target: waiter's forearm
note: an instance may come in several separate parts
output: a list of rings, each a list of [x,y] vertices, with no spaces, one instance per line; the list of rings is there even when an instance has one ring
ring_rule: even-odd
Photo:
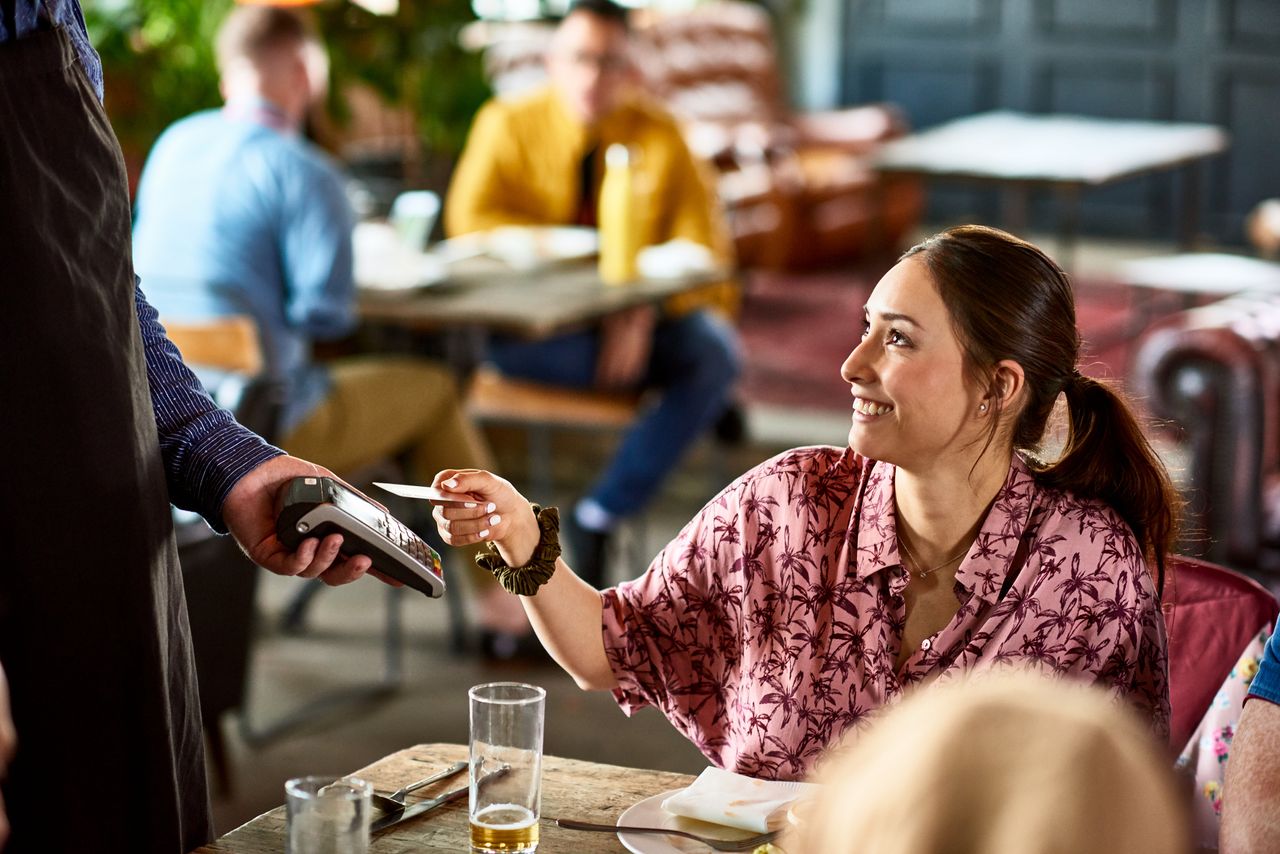
[[[168,339],[154,309],[146,300],[140,288],[135,287],[135,306],[145,355],[149,389],[170,498],[178,506],[198,512],[221,531],[220,508],[226,496],[242,476],[266,460],[284,453],[238,423],[230,413],[218,407],[184,363],[178,350]]]

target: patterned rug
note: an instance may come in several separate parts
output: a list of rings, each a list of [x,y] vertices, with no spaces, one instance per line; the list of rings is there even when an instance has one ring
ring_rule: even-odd
[[[791,273],[753,272],[747,279],[740,329],[747,355],[742,394],[748,403],[816,410],[846,411],[848,406],[848,386],[839,376],[839,368],[860,335],[864,302],[881,274],[874,270]],[[1081,371],[1095,377],[1123,380],[1131,353],[1130,319],[1132,312],[1131,289],[1113,283],[1077,281],[1077,320],[1086,344]]]

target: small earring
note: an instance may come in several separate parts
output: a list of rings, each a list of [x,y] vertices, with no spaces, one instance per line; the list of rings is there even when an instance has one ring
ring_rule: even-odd
[[[986,403],[982,403],[979,408],[981,412],[986,412],[988,407]]]

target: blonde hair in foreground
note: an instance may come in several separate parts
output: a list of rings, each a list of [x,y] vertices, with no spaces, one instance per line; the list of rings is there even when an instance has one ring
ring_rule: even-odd
[[[779,843],[788,854],[1185,854],[1189,849],[1189,822],[1167,759],[1133,712],[1098,689],[1021,672],[979,676],[919,690],[837,751],[817,780],[826,785],[799,829]]]

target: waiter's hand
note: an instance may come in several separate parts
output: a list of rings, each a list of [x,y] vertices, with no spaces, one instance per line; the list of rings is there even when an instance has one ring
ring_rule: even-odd
[[[600,346],[596,370],[596,386],[603,389],[625,389],[638,387],[647,369],[653,343],[653,334],[657,319],[656,309],[649,306],[641,306],[608,317],[602,322]]]
[[[16,747],[16,733],[11,715],[7,681],[3,669],[0,667],[0,778],[6,775],[8,766],[13,757]],[[0,848],[4,847],[9,835],[9,825],[2,798],[0,800]]]
[[[372,562],[365,556],[343,558],[338,554],[343,538],[338,534],[331,534],[322,540],[307,538],[293,552],[276,537],[276,498],[278,492],[297,476],[335,476],[325,468],[291,456],[279,456],[265,462],[241,478],[227,496],[221,511],[227,528],[251,560],[269,571],[282,575],[319,578],[331,587],[345,584],[364,576],[369,570]]]

